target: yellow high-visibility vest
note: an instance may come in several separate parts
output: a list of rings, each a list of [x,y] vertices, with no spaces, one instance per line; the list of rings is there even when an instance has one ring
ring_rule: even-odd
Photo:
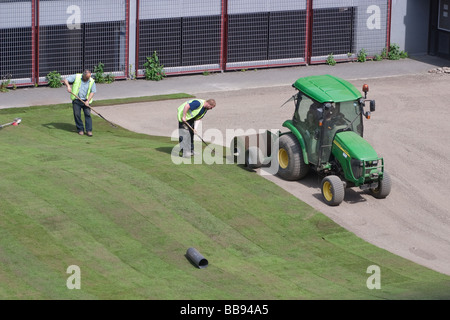
[[[74,82],[72,86],[72,91],[74,94],[78,95],[80,89],[82,78],[82,74],[76,74],[76,77]],[[94,79],[91,77],[89,80],[89,85],[86,97],[86,99],[88,98],[91,91],[91,89],[94,83]],[[73,95],[71,95],[71,99],[74,100],[77,98]],[[91,103],[93,99],[92,99],[88,102]]]

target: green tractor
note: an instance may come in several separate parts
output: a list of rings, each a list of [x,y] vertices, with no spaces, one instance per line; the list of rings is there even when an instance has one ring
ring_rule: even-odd
[[[388,174],[384,169],[384,161],[363,137],[363,117],[370,119],[371,112],[375,112],[375,100],[367,100],[368,85],[363,86],[364,98],[352,84],[342,79],[329,75],[301,77],[292,86],[299,91],[291,98],[295,104],[295,110],[292,120],[287,120],[282,125],[290,131],[279,134],[278,163],[278,175],[285,180],[299,180],[306,176],[310,170],[314,170],[318,175],[322,177],[321,190],[325,203],[332,206],[337,206],[343,201],[346,188],[355,187],[370,191],[375,198],[384,198],[389,195],[391,188],[391,180]],[[369,102],[370,111],[363,110]]]

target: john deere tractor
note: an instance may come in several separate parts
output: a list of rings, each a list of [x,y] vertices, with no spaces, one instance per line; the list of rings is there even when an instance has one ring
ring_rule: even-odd
[[[340,204],[344,198],[346,188],[355,187],[370,191],[375,198],[384,198],[389,195],[391,188],[391,180],[384,168],[384,161],[363,137],[363,118],[370,119],[371,113],[375,111],[375,100],[367,100],[368,85],[363,86],[364,97],[352,84],[342,79],[329,75],[301,77],[292,86],[299,91],[291,98],[294,102],[295,108],[293,118],[284,122],[283,127],[288,128],[289,132],[279,133],[278,161],[279,165],[278,175],[287,180],[299,180],[306,176],[309,171],[313,170],[322,177],[321,190],[325,202],[329,205],[335,206]],[[370,112],[365,110],[368,103]]]

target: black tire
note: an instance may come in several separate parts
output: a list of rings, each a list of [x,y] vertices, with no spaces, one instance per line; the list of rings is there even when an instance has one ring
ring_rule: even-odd
[[[371,192],[374,197],[378,199],[383,199],[387,197],[390,193],[391,189],[391,180],[390,175],[386,172],[384,172],[383,177],[383,179],[379,181],[379,184],[377,188],[371,189]]]
[[[288,133],[281,136],[279,140],[279,148],[277,156],[278,158],[278,175],[282,178],[286,180],[293,181],[301,179],[306,176],[309,171],[309,167],[304,161],[302,150],[300,144],[298,140],[292,133]]]
[[[345,190],[344,185],[342,181],[339,177],[334,175],[326,176],[322,181],[321,186],[322,195],[325,202],[326,203],[331,206],[338,206],[344,199],[345,194]]]

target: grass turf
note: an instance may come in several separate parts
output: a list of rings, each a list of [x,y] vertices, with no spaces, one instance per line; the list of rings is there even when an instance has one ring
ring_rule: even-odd
[[[0,110],[1,123],[11,122],[16,116],[22,118],[22,125],[0,129],[1,158],[0,201],[0,299],[194,299],[283,300],[308,299],[450,299],[450,278],[401,258],[365,242],[336,224],[328,218],[265,179],[236,165],[174,165],[169,155],[176,143],[167,138],[148,136],[113,127],[94,115],[94,137],[78,136],[73,122],[71,106],[65,105]],[[209,260],[209,266],[204,269],[195,268],[184,256],[188,247],[195,247]],[[381,272],[381,290],[369,290],[365,284],[370,275],[366,271],[370,265],[379,265]],[[65,284],[69,276],[66,269],[72,265],[79,266],[81,273],[81,290],[69,290]]]

